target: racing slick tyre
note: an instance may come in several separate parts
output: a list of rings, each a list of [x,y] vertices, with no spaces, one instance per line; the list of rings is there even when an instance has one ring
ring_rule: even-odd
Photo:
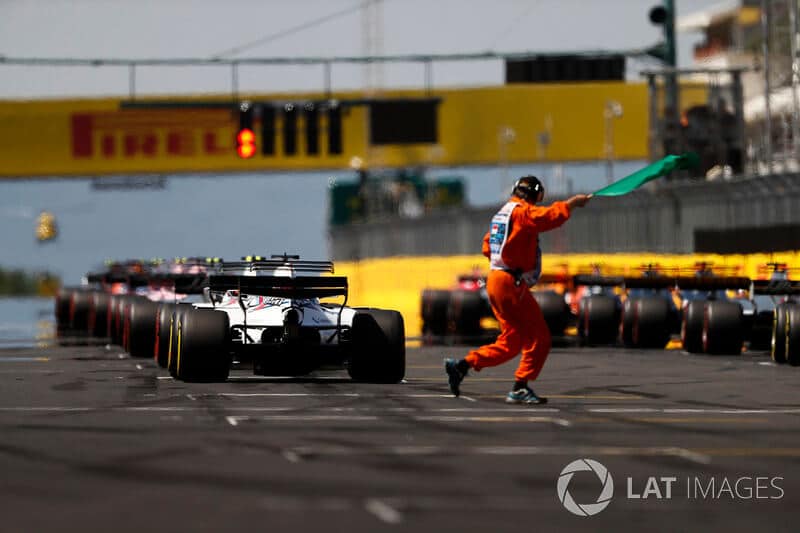
[[[629,298],[623,302],[622,306],[621,317],[619,325],[619,337],[625,347],[633,347],[633,337],[632,335],[634,320],[635,309],[633,305],[633,301]]]
[[[620,312],[617,299],[607,295],[591,295],[580,300],[578,314],[578,333],[581,344],[586,345],[610,345],[616,343],[619,327]]]
[[[73,292],[70,302],[70,311],[69,313],[71,334],[75,339],[78,344],[86,344],[88,340],[90,295],[90,291],[79,290]]]
[[[439,290],[425,289],[422,294],[421,305],[422,329],[423,335],[440,337],[445,335],[447,331],[448,311],[448,307],[450,299],[450,290]]]
[[[111,320],[111,336],[112,344],[120,346],[122,345],[123,318],[123,307],[125,303],[132,296],[126,295],[112,295],[111,311],[112,315]]]
[[[71,298],[72,289],[62,288],[57,293],[55,299],[54,313],[55,313],[56,322],[57,328],[66,325],[68,319],[70,298]]]
[[[117,342],[116,323],[116,319],[118,311],[119,302],[123,295],[113,294],[110,297],[110,302],[109,306],[110,310],[109,333],[110,343],[116,345],[118,341]]]
[[[685,303],[682,308],[681,340],[684,350],[690,353],[703,353],[703,348],[702,334],[703,328],[705,300],[693,300]]]
[[[170,321],[173,313],[177,306],[171,303],[163,303],[159,305],[156,316],[156,322],[154,338],[154,358],[159,367],[167,369],[170,337]]]
[[[787,327],[787,316],[789,308],[792,304],[788,303],[782,303],[777,305],[774,314],[772,333],[771,350],[771,357],[774,362],[778,364],[783,364],[787,362],[786,353]]]
[[[69,316],[70,312],[70,306],[73,289],[61,288],[56,295],[55,304],[56,332],[58,344],[63,345],[68,344],[71,336]]]
[[[482,332],[480,321],[486,314],[486,305],[480,291],[453,290],[450,294],[450,298],[447,313],[447,333],[453,336],[453,341],[457,343],[468,342],[480,336]]]
[[[187,382],[223,382],[228,379],[232,358],[229,349],[229,321],[227,313],[210,309],[190,309],[175,314],[181,314],[177,327],[175,365],[175,378]]]
[[[789,305],[786,317],[786,344],[785,342],[786,359],[789,364],[793,366],[800,366],[800,306],[796,305]]]
[[[106,339],[109,335],[109,328],[110,296],[106,293],[98,291],[91,292],[90,300],[88,324],[88,331],[90,336],[96,339]]]
[[[742,324],[743,320],[743,314],[741,304],[731,301],[707,301],[704,310],[704,316],[702,338],[704,351],[709,354],[728,355],[740,355],[744,341]]]
[[[670,312],[669,303],[665,298],[655,297],[651,298],[629,298],[625,303],[623,308],[622,331],[622,336],[625,346],[634,348],[661,349],[665,348],[670,338]]]
[[[563,336],[570,319],[570,310],[564,298],[564,296],[554,291],[534,291],[533,296],[541,310],[551,335],[558,337]]]
[[[355,382],[398,383],[405,377],[406,356],[405,351],[405,333],[403,317],[399,312],[390,310],[371,309],[360,310],[355,314],[350,331],[351,352],[347,369],[350,376]]]
[[[129,296],[123,303],[121,307],[121,321],[122,325],[121,340],[121,345],[124,351],[130,354],[130,319],[132,307],[140,302],[141,298],[137,296]]]
[[[140,300],[132,303],[129,314],[129,335],[128,342],[129,352],[132,357],[143,358],[152,358],[154,354],[155,338],[158,304],[147,300]]]
[[[185,313],[193,309],[192,305],[183,305],[177,304],[170,317],[169,324],[169,336],[167,352],[167,368],[171,376],[177,379],[177,355],[178,327]]]
[[[121,336],[121,345],[124,351],[130,354],[131,324],[131,315],[133,307],[149,300],[139,295],[130,295],[122,302],[120,315],[122,327]]]

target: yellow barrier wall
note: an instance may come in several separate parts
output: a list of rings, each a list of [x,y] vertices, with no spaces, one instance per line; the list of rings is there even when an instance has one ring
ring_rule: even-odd
[[[238,127],[238,114],[227,109],[120,109],[120,99],[91,99],[48,101],[2,101],[0,105],[0,177],[94,175],[140,173],[218,172],[268,170],[301,170],[346,168],[356,155],[372,166],[463,165],[556,161],[596,160],[604,158],[604,110],[608,99],[621,103],[624,115],[614,120],[614,149],[617,159],[647,159],[647,88],[643,83],[600,82],[573,84],[532,84],[434,91],[382,91],[381,97],[414,97],[433,96],[442,98],[439,114],[439,145],[367,146],[367,114],[364,107],[355,107],[343,114],[343,155],[327,155],[326,123],[320,125],[321,156],[305,156],[302,117],[298,126],[298,156],[282,154],[281,121],[277,125],[276,154],[243,160],[235,154],[235,134]],[[241,95],[242,100],[318,99],[322,94]],[[705,89],[686,89],[681,95],[684,107],[705,101]],[[499,138],[501,130],[508,128],[514,131],[514,141],[504,145]],[[545,152],[539,147],[538,137],[547,131],[550,141]],[[355,93],[333,94],[340,99],[364,97]],[[190,101],[198,97],[173,97],[168,100]],[[256,122],[256,142],[260,146],[260,125]],[[202,97],[203,101],[229,99],[229,97]],[[160,99],[143,99],[138,102],[156,102]]]
[[[421,334],[420,304],[422,291],[426,288],[452,288],[459,274],[470,273],[476,266],[486,273],[489,264],[482,255],[445,257],[398,257],[366,260],[358,262],[336,262],[336,274],[348,276],[350,285],[350,297],[348,305],[376,307],[399,310],[404,316],[407,336],[413,337]],[[654,255],[635,254],[601,255],[580,254],[568,255],[544,255],[544,272],[557,272],[567,268],[570,273],[586,270],[590,265],[598,263],[604,267],[634,275],[638,273],[642,265],[652,263],[664,268],[682,267],[691,269],[697,261],[711,262],[713,267],[736,267],[741,269],[737,275],[752,277],[767,277],[761,267],[769,262],[785,263],[791,266],[800,266],[800,251],[773,254],[729,255]]]

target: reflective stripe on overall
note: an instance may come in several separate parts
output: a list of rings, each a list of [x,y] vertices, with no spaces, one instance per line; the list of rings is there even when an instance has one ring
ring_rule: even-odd
[[[490,270],[503,270],[510,273],[523,280],[529,287],[535,285],[541,275],[541,249],[538,237],[536,244],[536,265],[534,269],[526,272],[521,272],[512,268],[503,261],[502,254],[504,246],[511,231],[511,216],[515,208],[519,206],[517,202],[509,201],[495,214],[491,221],[489,242],[490,246]]]

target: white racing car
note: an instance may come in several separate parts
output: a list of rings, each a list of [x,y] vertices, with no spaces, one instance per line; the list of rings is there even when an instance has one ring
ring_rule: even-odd
[[[347,307],[348,286],[347,277],[326,275],[334,273],[333,262],[301,261],[298,256],[284,255],[265,260],[258,257],[235,263],[223,263],[221,272],[208,276],[211,303],[177,305],[171,316],[167,367],[174,378],[186,381],[218,382],[227,380],[233,360],[252,361],[255,375],[292,376],[305,375],[318,368],[345,367],[356,382],[399,383],[405,375],[405,335],[402,314],[391,310]],[[327,298],[343,298],[343,303],[327,303]]]

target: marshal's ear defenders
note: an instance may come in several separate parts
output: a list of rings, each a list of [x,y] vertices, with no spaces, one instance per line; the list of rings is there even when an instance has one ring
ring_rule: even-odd
[[[539,179],[531,174],[517,179],[512,189],[512,194],[532,203],[538,200],[539,193],[544,191],[543,185]]]

